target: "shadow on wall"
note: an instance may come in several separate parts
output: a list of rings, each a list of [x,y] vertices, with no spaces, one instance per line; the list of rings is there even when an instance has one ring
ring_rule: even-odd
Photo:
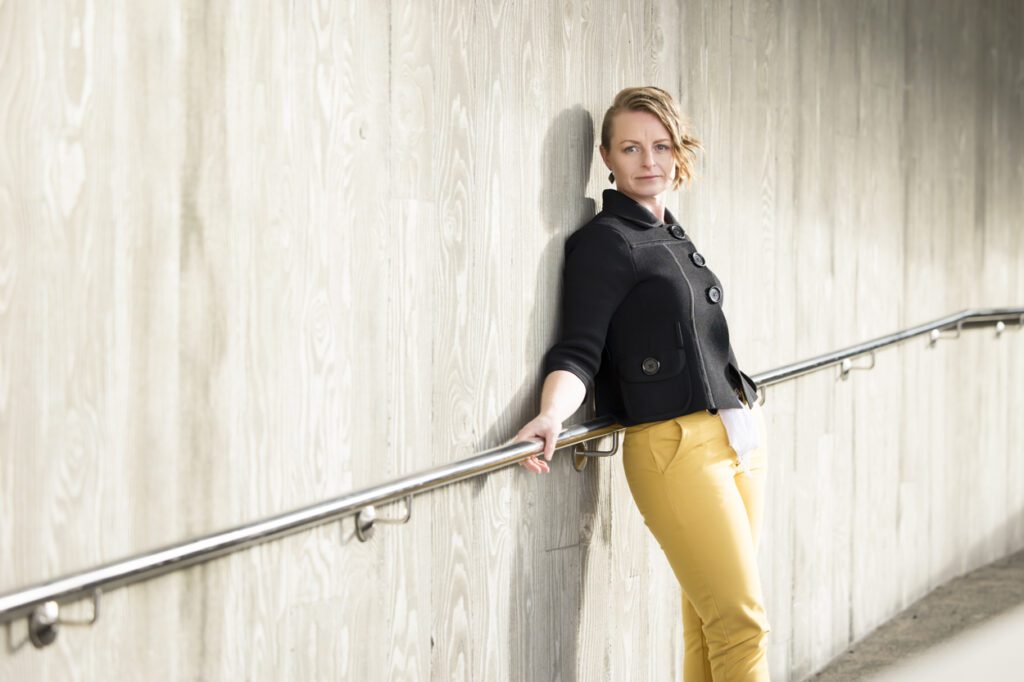
[[[528,602],[545,611],[517,621],[512,632],[513,650],[517,650],[526,672],[551,671],[551,679],[576,679],[588,561],[592,545],[590,540],[599,510],[600,469],[606,460],[592,460],[581,476],[572,466],[571,446],[552,459],[551,474],[540,476],[526,484],[535,484],[541,505],[541,517],[554,519],[538,529],[538,539],[530,545],[516,544],[515,576],[524,578],[511,587],[511,609]],[[562,231],[567,236],[595,216],[595,201],[585,196],[594,160],[594,119],[580,104],[558,113],[544,137],[539,202],[545,226],[551,238],[538,266],[536,296],[529,318],[552,331],[551,344],[557,339],[561,324],[561,288],[565,241],[556,237]],[[545,382],[541,364],[550,344],[532,349],[531,356],[537,357],[537,373],[528,375],[509,409],[513,412],[527,408],[520,425],[535,416],[540,409],[540,390]],[[527,580],[533,571],[544,571],[544,581]],[[586,407],[577,414],[589,419],[590,412]],[[566,502],[574,499],[577,507],[566,509]],[[524,663],[528,656],[536,656],[529,666]]]
[[[603,460],[591,461],[581,477],[572,466],[571,449],[567,448],[552,459],[550,475],[535,475],[514,467],[526,480],[516,487],[538,503],[532,510],[525,503],[521,509],[539,522],[521,524],[515,538],[509,610],[510,677],[514,679],[543,672],[546,679],[576,680],[583,597],[592,534],[599,511],[600,468],[609,465]],[[500,431],[489,434],[490,443],[506,442],[539,411],[543,356],[559,334],[564,237],[593,218],[596,203],[585,194],[591,176],[595,145],[593,116],[582,105],[560,111],[544,135],[538,198],[548,243],[537,265],[534,305],[528,319],[534,324],[528,332],[530,365],[526,369],[523,383],[507,403]],[[536,325],[554,332],[538,335]],[[585,407],[581,417],[590,417]]]
[[[567,236],[595,216],[595,201],[585,195],[591,172],[595,147],[592,115],[584,107],[577,105],[558,114],[544,137],[538,197],[545,228],[550,235],[545,249],[537,264],[534,305],[527,318],[531,324],[525,331],[528,342],[527,355],[530,363],[525,369],[523,382],[507,402],[501,414],[504,418],[492,426],[483,436],[479,446],[486,448],[509,442],[523,425],[537,414],[540,404],[540,390],[543,384],[542,365],[544,354],[557,338],[560,328],[561,287],[565,239],[554,236],[563,231]],[[486,483],[483,477],[473,479],[474,494],[478,494]],[[553,329],[551,334],[539,335],[536,330],[536,324]]]

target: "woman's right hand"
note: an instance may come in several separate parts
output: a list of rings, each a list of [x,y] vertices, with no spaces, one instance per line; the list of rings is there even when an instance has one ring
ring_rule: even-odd
[[[533,455],[526,459],[519,462],[520,466],[536,473],[550,473],[550,466],[546,463],[552,459],[556,441],[562,430],[562,422],[549,415],[541,413],[521,428],[517,435],[509,442],[519,442],[538,437],[544,441],[544,448],[541,454],[543,459],[537,455]]]
[[[586,394],[586,388],[583,381],[573,372],[560,369],[550,372],[546,377],[542,388],[539,415],[522,427],[510,442],[518,442],[538,437],[545,443],[542,452],[543,458],[534,455],[519,462],[522,467],[536,473],[549,473],[550,469],[547,463],[552,458],[558,437],[562,430],[562,420],[575,412],[583,401]]]

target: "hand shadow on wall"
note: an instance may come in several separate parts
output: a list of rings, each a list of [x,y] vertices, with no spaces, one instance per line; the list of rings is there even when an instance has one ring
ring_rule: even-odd
[[[537,502],[534,509],[523,503],[519,512],[538,519],[538,523],[522,523],[515,538],[510,595],[510,679],[522,679],[542,672],[547,679],[576,679],[586,571],[594,527],[608,528],[598,520],[600,468],[615,463],[592,459],[581,475],[573,467],[573,448],[565,448],[552,457],[550,474],[534,474],[516,466],[512,468],[522,479],[514,488]],[[539,411],[543,356],[560,335],[562,278],[565,238],[595,215],[595,201],[586,195],[595,154],[594,122],[590,113],[581,104],[559,112],[544,136],[539,194],[540,211],[550,240],[538,263],[535,302],[528,319],[536,325],[529,338],[527,380],[512,398],[505,411],[511,433],[491,434],[509,439]],[[566,424],[591,418],[589,394],[584,404]],[[537,334],[537,325],[549,333]]]

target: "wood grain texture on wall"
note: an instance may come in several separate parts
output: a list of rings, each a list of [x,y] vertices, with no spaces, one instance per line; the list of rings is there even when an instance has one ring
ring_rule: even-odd
[[[753,373],[970,307],[1020,305],[1024,298],[1024,6],[1014,0],[953,0],[513,1],[125,2],[6,0],[0,15],[0,592],[310,503],[469,455],[509,440],[537,410],[541,357],[557,336],[563,240],[598,210],[607,175],[596,149],[602,113],[621,86],[652,83],[675,92],[705,149],[693,184],[669,203],[725,285],[732,341],[745,372]],[[48,650],[26,647],[24,622],[8,625],[0,652],[0,680],[679,680],[683,656],[679,585],[630,497],[618,457],[593,460],[581,475],[560,452],[548,477],[513,468],[414,498],[408,525],[379,527],[372,542],[358,542],[350,518],[104,596],[100,621],[92,628],[68,628]],[[941,582],[1024,547],[1023,335],[967,331],[959,340],[917,341],[877,354],[875,369],[841,380],[827,371],[767,389],[770,491],[759,561],[768,605],[772,679],[800,680]]]

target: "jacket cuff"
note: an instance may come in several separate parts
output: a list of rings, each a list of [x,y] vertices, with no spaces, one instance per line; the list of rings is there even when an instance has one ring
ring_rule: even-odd
[[[552,372],[558,370],[563,370],[571,372],[579,378],[584,385],[588,396],[592,393],[594,386],[594,382],[592,377],[580,367],[572,363],[565,361],[560,361],[545,365],[545,377]]]

